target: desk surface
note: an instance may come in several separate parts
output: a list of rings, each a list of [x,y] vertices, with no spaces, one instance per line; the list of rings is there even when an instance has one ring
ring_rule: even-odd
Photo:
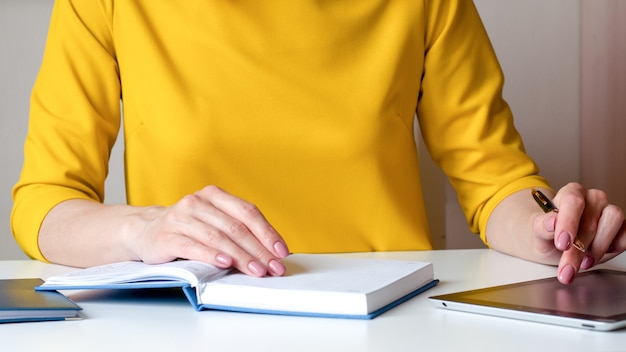
[[[486,249],[482,250],[460,250],[350,254],[354,256],[429,261],[434,264],[435,276],[442,281],[438,286],[371,321],[277,316],[210,311],[196,312],[179,291],[148,292],[144,291],[65,291],[67,295],[84,308],[85,320],[79,321],[9,324],[0,325],[0,345],[3,351],[70,351],[77,350],[100,351],[172,351],[176,350],[199,351],[280,351],[284,350],[305,351],[514,351],[613,351],[626,350],[626,329],[613,332],[597,332],[444,310],[434,307],[426,298],[431,295],[554,276],[556,268],[527,262]],[[34,277],[46,278],[73,269],[31,261],[0,261],[0,279]],[[623,255],[601,266],[626,271],[626,257]]]

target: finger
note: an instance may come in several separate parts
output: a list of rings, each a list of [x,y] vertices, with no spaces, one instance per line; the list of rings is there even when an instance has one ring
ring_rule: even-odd
[[[558,218],[555,226],[554,243],[555,247],[562,251],[567,251],[575,240],[579,230],[579,225],[585,209],[585,200],[586,190],[580,185],[575,183],[571,183],[560,189],[554,199],[559,209]]]
[[[177,257],[194,260],[200,260],[224,268],[233,267],[245,274],[260,277],[267,275],[267,268],[247,252],[229,238],[230,237],[214,226],[196,220],[188,221],[185,231],[175,236],[173,240],[167,241],[170,250],[177,254]]]
[[[281,276],[286,270],[283,264],[274,257],[259,241],[243,223],[222,212],[218,209],[213,207],[210,207],[197,213],[198,219],[194,224],[200,228],[193,231],[195,237],[198,238],[204,244],[211,247],[220,248],[222,252],[229,254],[233,259],[233,265],[243,272],[257,276],[265,276],[269,270],[271,274]]]
[[[181,258],[206,262],[221,268],[229,268],[234,266],[234,260],[231,256],[216,248],[204,246],[186,237],[181,236],[177,238],[179,241],[177,252],[182,254],[178,257]],[[169,244],[176,248],[176,243],[175,241]]]
[[[572,282],[577,274],[582,262],[585,255],[577,249],[573,247],[569,247],[571,248],[567,250],[562,254],[557,270],[557,277],[560,282],[564,284],[568,284]]]
[[[546,256],[550,256],[555,249],[554,240],[554,234],[557,218],[557,213],[551,212],[549,213],[537,215],[534,220],[533,227],[535,236],[533,238],[534,243],[533,246],[535,248],[541,253]]]
[[[264,265],[231,239],[229,235],[220,228],[220,222],[224,223],[230,218],[197,194],[192,194],[184,197],[161,216],[157,224],[150,226],[156,228],[155,233],[157,237],[153,242],[167,244],[168,248],[159,248],[148,251],[152,255],[157,255],[163,259],[163,253],[167,253],[174,258],[180,258],[200,260],[222,267],[232,266],[249,275],[258,276],[265,276],[267,272],[267,266],[272,269],[272,275],[284,275],[284,267],[281,263],[268,258],[272,258],[271,254],[248,232],[246,236],[250,244],[256,244],[256,252],[264,252]]]
[[[624,228],[624,215],[622,210],[614,205],[610,204],[602,209],[601,214],[593,240],[589,246],[589,250],[581,265],[581,269],[588,269],[602,260],[606,253],[613,254],[623,252],[625,244],[621,243],[625,241]]]
[[[166,236],[162,236],[163,239],[154,242],[157,244],[154,253],[165,253],[160,255],[158,259],[154,260],[147,258],[143,259],[144,262],[157,264],[166,261],[171,261],[179,258],[202,261],[223,268],[227,268],[233,266],[233,258],[222,252],[216,248],[204,246],[193,238],[188,236],[170,233]],[[163,260],[163,255],[170,258]],[[164,243],[164,246],[159,245]]]
[[[558,272],[559,280],[564,283],[571,283],[579,269],[588,269],[597,263],[604,255],[610,246],[617,232],[621,228],[623,221],[623,214],[619,208],[609,204],[606,194],[602,190],[586,190],[580,184],[572,183],[561,189],[554,199],[558,199],[560,210],[555,233],[555,245],[560,249],[564,248],[568,239],[572,241],[579,238],[587,249],[584,254],[568,246],[560,259]],[[577,237],[571,237],[573,233]]]
[[[554,233],[556,226],[557,217],[557,213],[553,212],[549,212],[551,213],[540,214],[535,217],[533,225],[534,233],[542,240],[548,241],[554,239]]]
[[[558,191],[554,199],[559,209],[557,221],[555,226],[554,243],[555,247],[563,252],[558,265],[557,274],[557,278],[561,283],[568,284],[572,282],[579,269],[584,257],[583,253],[571,245],[577,238],[581,219],[585,210],[585,201],[586,189],[577,183],[570,183]],[[589,243],[582,243],[586,245]]]
[[[626,221],[623,221],[621,226],[617,234],[614,238],[607,252],[616,255],[626,251]]]
[[[273,275],[281,276],[287,270],[273,252],[277,253],[279,258],[286,257],[289,253],[282,239],[265,219],[257,208],[249,203],[226,192],[214,186],[210,186],[191,196],[189,202],[193,202],[198,204],[191,204],[191,208],[195,210],[192,214],[203,224],[211,224],[206,233],[200,232],[199,240],[210,245],[221,249],[233,258],[233,266],[245,273],[257,276],[265,276],[268,272]],[[255,224],[255,221],[247,221],[246,214],[251,214],[262,221],[270,235],[277,239],[273,241],[270,236],[259,236],[252,231],[245,222]],[[248,210],[248,213],[239,213],[244,215],[234,215],[244,219],[235,218],[221,209],[239,209],[230,205],[235,204]],[[261,240],[270,238],[270,243],[274,243],[272,252]]]
[[[276,230],[267,220],[261,212],[255,205],[233,195],[215,186],[209,186],[200,191],[213,205],[240,222],[260,241],[267,250],[271,251],[276,258],[284,258],[289,255],[289,251],[285,242]],[[236,230],[235,233],[240,233]]]

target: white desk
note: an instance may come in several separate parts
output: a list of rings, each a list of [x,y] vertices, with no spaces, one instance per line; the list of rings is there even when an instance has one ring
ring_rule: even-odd
[[[626,329],[614,332],[596,332],[444,310],[433,307],[426,297],[431,295],[551,276],[555,276],[555,268],[526,262],[488,250],[450,250],[442,251],[355,254],[356,256],[407,259],[434,262],[435,276],[442,281],[437,287],[370,321],[275,316],[211,311],[196,312],[178,291],[151,293],[144,291],[77,291],[64,292],[84,308],[85,320],[79,321],[9,324],[0,325],[0,350],[5,351],[177,351],[386,351],[563,351],[626,351]],[[72,269],[33,261],[2,261],[0,265],[0,278],[46,277]],[[626,271],[626,256],[623,255],[602,266]]]

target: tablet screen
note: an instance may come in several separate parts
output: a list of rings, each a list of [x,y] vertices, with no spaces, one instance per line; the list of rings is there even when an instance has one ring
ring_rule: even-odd
[[[626,319],[626,272],[600,269],[581,273],[577,276],[573,283],[566,285],[562,284],[555,278],[544,279],[487,288],[431,297],[442,302],[445,308],[447,302],[455,302],[478,306],[482,306],[564,317],[605,322],[609,323]]]

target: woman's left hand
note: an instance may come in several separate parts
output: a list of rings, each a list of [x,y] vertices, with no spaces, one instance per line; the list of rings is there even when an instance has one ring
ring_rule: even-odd
[[[570,183],[558,191],[553,201],[559,210],[553,225],[543,224],[554,227],[554,247],[563,252],[559,261],[557,275],[560,282],[571,283],[579,270],[586,270],[601,262],[611,259],[626,250],[626,229],[624,225],[624,212],[617,206],[610,203],[605,192],[597,189],[588,189],[577,183]],[[584,246],[584,252],[571,245],[578,239]]]

